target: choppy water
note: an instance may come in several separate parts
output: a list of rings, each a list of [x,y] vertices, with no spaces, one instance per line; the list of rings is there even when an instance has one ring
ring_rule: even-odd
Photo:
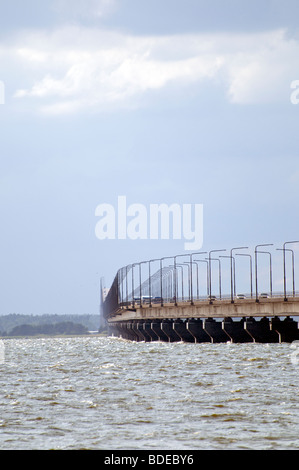
[[[299,449],[299,366],[292,361],[290,344],[239,344],[133,343],[114,338],[88,337],[5,340],[5,361],[0,366],[0,449],[94,449],[133,450],[234,449]]]

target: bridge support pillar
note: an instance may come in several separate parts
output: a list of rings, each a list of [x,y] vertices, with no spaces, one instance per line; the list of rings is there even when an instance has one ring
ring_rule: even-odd
[[[193,336],[194,340],[196,343],[207,342],[211,342],[211,337],[204,331],[203,327],[203,323],[201,319],[190,319],[186,324],[186,328],[189,333]]]
[[[213,343],[219,343],[231,341],[231,339],[227,334],[222,328],[222,323],[216,321],[212,318],[208,318],[203,320],[203,328],[206,333],[210,336],[212,344]]]
[[[127,327],[126,322],[122,322],[118,325],[118,329],[120,333],[120,336],[124,339],[129,339],[128,336]]]
[[[280,337],[277,331],[270,330],[270,323],[268,317],[264,317],[258,321],[254,318],[248,318],[244,324],[244,328],[253,339],[254,342],[263,343],[277,343],[280,341]]]
[[[181,341],[194,343],[195,341],[194,337],[187,329],[186,324],[187,326],[187,321],[183,321],[177,320],[173,322],[173,328],[174,330],[177,334],[180,337]]]
[[[225,318],[222,323],[222,328],[225,333],[230,337],[232,342],[234,343],[238,343],[253,342],[253,339],[251,335],[244,329],[245,320],[243,317],[241,320],[237,321],[233,320],[229,317],[230,318]]]
[[[292,319],[288,317],[287,317],[282,321],[277,317],[275,317],[270,319],[270,329],[273,331],[277,332],[279,336],[279,342],[291,342],[297,340],[299,340],[299,334],[298,323],[296,322]]]
[[[151,337],[145,329],[144,327],[145,323],[142,321],[138,321],[136,325],[137,330],[140,335],[141,341],[149,342],[151,341]]]
[[[158,337],[154,330],[152,328],[152,321],[150,320],[146,321],[145,320],[144,326],[144,330],[145,332],[149,337],[150,338],[149,341],[158,341],[159,338]]]
[[[151,325],[152,329],[157,336],[159,341],[161,341],[168,342],[169,340],[168,336],[166,334],[162,329],[162,321],[160,320],[153,320]]]
[[[131,324],[131,328],[134,334],[135,334],[136,340],[137,342],[144,341],[144,337],[141,333],[138,328],[138,325],[136,321],[133,321]]]
[[[173,320],[163,320],[161,324],[161,329],[163,333],[167,336],[168,340],[168,342],[177,342],[181,341],[181,339],[179,335],[175,332],[174,328],[174,324]]]
[[[291,342],[299,339],[299,333],[298,322],[289,317],[282,320],[278,317],[257,319],[253,317],[249,317],[240,319],[234,319],[227,317],[221,322],[211,318],[202,319],[198,318],[193,318],[185,320],[177,319],[163,319],[131,320],[109,323],[108,328],[109,335],[117,336],[132,341],[144,341],[148,342],[155,341],[176,342],[181,341],[193,343],[197,343],[208,342],[217,343],[230,341],[234,343],[256,342],[261,343],[272,343]]]
[[[128,340],[132,340],[132,336],[131,332],[128,328],[128,326],[127,322],[122,322],[117,325],[118,336],[120,336],[124,339]]]
[[[139,337],[138,336],[134,330],[134,326],[133,322],[127,322],[126,324],[128,339],[132,341],[139,341]]]

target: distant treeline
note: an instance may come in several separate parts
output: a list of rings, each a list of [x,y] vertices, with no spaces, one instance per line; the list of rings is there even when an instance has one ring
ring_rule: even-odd
[[[39,325],[31,325],[25,324],[14,327],[9,333],[8,336],[24,336],[47,335],[75,335],[88,334],[88,330],[85,326],[71,322],[60,322],[62,323]]]
[[[54,314],[34,315],[10,314],[8,315],[0,316],[0,336],[29,336],[43,334],[47,335],[68,334],[85,334],[89,331],[99,331],[99,315],[93,315],[89,314],[81,315],[58,315]]]

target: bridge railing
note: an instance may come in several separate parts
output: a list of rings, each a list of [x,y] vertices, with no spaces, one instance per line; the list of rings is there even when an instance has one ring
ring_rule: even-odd
[[[115,277],[103,304],[104,317],[107,318],[110,314],[123,309],[134,309],[144,307],[163,306],[167,304],[189,303],[193,305],[195,302],[208,301],[212,303],[219,300],[229,300],[233,303],[238,300],[251,298],[258,302],[262,299],[274,297],[283,297],[286,302],[289,297],[295,297],[299,295],[295,288],[295,263],[294,250],[285,248],[287,244],[298,242],[284,242],[281,248],[275,248],[282,253],[280,264],[282,274],[283,292],[273,292],[273,280],[272,251],[262,251],[261,247],[274,246],[270,244],[256,245],[252,253],[248,252],[248,247],[238,247],[227,250],[211,250],[207,252],[188,253],[133,263],[119,269]],[[236,265],[236,259],[242,256],[248,258],[248,271],[246,275],[249,286],[249,293],[242,294],[238,293],[236,287],[238,279]],[[269,279],[267,288],[260,289],[260,277],[265,282],[265,276]],[[260,259],[262,255],[269,260],[268,266],[260,265]],[[223,277],[228,284],[230,292],[223,292]],[[290,251],[291,259],[286,257]],[[263,273],[258,272],[263,267]],[[230,255],[223,255],[227,251]],[[224,261],[225,257],[229,261]],[[239,253],[235,251],[243,251]]]

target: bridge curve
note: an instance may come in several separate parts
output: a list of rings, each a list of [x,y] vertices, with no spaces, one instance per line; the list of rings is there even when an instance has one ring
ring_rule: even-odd
[[[298,321],[299,313],[299,294],[295,289],[295,281],[294,250],[288,249],[285,245],[298,242],[285,242],[278,250],[282,250],[283,292],[273,292],[272,256],[270,251],[265,252],[261,248],[272,244],[256,245],[252,254],[242,251],[249,247],[238,247],[227,250],[213,250],[202,252],[182,254],[133,263],[119,269],[109,290],[102,303],[102,315],[107,323],[110,334],[137,341],[238,342],[291,342],[299,339]],[[247,256],[249,261],[250,294],[236,294],[236,256]],[[269,272],[269,287],[266,292],[259,289],[259,256],[266,253],[270,255]],[[229,269],[230,291],[223,294],[222,283],[223,269],[220,258],[229,258]],[[289,250],[292,254],[291,279],[291,290],[287,284],[289,268],[286,255]],[[217,282],[219,288],[215,289],[215,275],[213,265],[216,260],[218,263]],[[229,251],[230,255],[220,255],[225,251]]]

